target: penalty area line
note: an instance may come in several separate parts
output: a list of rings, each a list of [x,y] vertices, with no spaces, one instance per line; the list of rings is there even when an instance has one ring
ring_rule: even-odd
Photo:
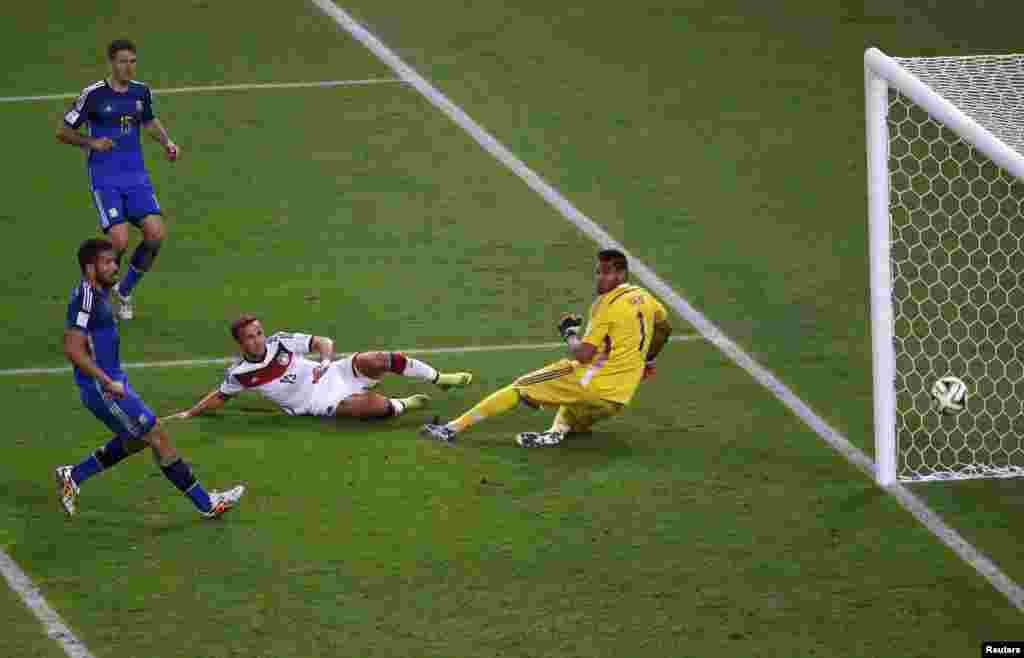
[[[417,355],[476,353],[511,351],[523,351],[553,349],[565,346],[562,342],[472,346],[438,348],[416,348],[395,350],[406,354]],[[142,369],[166,367],[180,367],[225,364],[235,361],[238,357],[215,357],[209,358],[127,363],[121,366],[125,369]],[[0,376],[14,376],[43,375],[67,373],[73,371],[70,366],[56,367],[26,368],[0,370]],[[682,342],[698,340],[702,338],[699,334],[685,334],[670,337],[670,342]],[[356,352],[337,353],[338,358],[344,358]]]
[[[342,87],[353,86],[362,86],[391,83],[396,84],[404,84],[403,80],[396,78],[373,78],[366,79],[263,83],[249,83],[191,86],[159,89],[153,89],[152,93],[156,95],[163,95],[189,93],[289,89]],[[55,94],[28,96],[18,96],[0,97],[0,103],[7,103],[75,99],[80,97],[81,91]]]

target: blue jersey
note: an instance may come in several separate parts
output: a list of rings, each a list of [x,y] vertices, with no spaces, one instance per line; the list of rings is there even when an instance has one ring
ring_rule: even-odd
[[[149,88],[142,83],[131,81],[126,92],[117,92],[103,79],[85,88],[77,100],[64,116],[65,125],[77,130],[83,123],[87,123],[90,136],[97,138],[110,138],[114,143],[114,147],[105,153],[89,149],[88,168],[93,188],[114,187],[128,187],[151,184],[143,159],[140,135],[141,125],[153,120],[152,96]]]
[[[66,328],[82,332],[87,337],[90,354],[100,369],[113,379],[119,381],[126,381],[126,376],[121,366],[119,352],[119,337],[108,290],[95,288],[88,282],[83,280],[72,290],[67,312]],[[95,387],[93,378],[79,370],[76,365],[74,369],[75,382],[82,386]]]

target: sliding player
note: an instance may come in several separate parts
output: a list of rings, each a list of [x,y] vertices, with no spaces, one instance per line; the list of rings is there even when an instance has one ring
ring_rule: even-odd
[[[426,363],[398,352],[361,352],[334,362],[335,346],[330,338],[298,333],[275,333],[267,338],[259,319],[252,315],[244,315],[231,324],[231,333],[241,349],[242,357],[229,368],[222,384],[188,410],[174,414],[169,418],[191,418],[221,407],[234,396],[247,389],[255,390],[275,403],[290,415],[300,415],[375,418],[399,416],[407,411],[422,408],[430,401],[428,396],[419,394],[404,398],[389,398],[371,391],[383,376],[390,373],[431,382],[443,389],[460,388],[470,385],[473,376],[468,372],[441,373]],[[320,362],[315,362],[302,357],[309,352],[319,352]]]
[[[598,253],[596,271],[597,298],[592,305],[587,330],[582,333],[582,318],[569,314],[558,324],[558,331],[568,345],[571,359],[564,359],[521,377],[512,384],[496,392],[459,417],[445,424],[426,424],[420,433],[451,444],[458,434],[484,419],[507,411],[522,403],[532,407],[558,408],[557,414],[548,432],[520,432],[515,439],[521,447],[558,446],[568,433],[588,431],[595,423],[619,414],[630,402],[641,379],[654,374],[654,361],[668,340],[672,330],[664,306],[644,289],[627,283],[628,265],[626,256],[621,251],[609,249]]]

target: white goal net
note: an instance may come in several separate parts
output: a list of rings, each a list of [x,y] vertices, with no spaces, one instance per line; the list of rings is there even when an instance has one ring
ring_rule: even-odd
[[[875,369],[876,459],[881,482],[1024,476],[1024,179],[1024,55],[891,59],[874,50],[866,54],[868,101],[869,169],[872,234],[872,311]],[[940,412],[930,393],[933,382],[948,374],[961,378],[969,390],[964,411],[949,415]]]

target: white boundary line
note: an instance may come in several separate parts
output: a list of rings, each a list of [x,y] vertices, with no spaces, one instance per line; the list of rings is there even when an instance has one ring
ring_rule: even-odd
[[[42,623],[46,627],[47,636],[59,643],[69,658],[94,658],[85,645],[79,640],[56,612],[48,604],[38,588],[5,551],[0,550],[0,570],[11,588]]]
[[[48,604],[38,588],[10,556],[0,547],[0,570],[11,588],[43,624],[49,637],[59,643],[69,658],[95,658],[52,608]],[[412,349],[400,351],[409,354],[440,354],[555,349],[565,345],[561,342],[546,343]],[[236,357],[151,362],[125,364],[124,367],[133,369],[217,364],[232,362]],[[0,375],[32,375],[66,373],[71,371],[71,367],[49,368],[9,369],[0,371]],[[701,336],[694,333],[670,337],[673,342],[700,340]],[[347,355],[337,355],[342,358]]]
[[[319,88],[349,86],[359,86],[392,83],[404,83],[398,78],[374,78],[372,79],[271,83],[255,83],[191,86],[151,90],[156,95],[161,95],[202,92],[214,92],[277,89]],[[0,97],[0,103],[6,103],[71,99],[79,98],[80,92],[43,95]]]
[[[310,0],[441,111],[475,139],[486,151],[511,170],[564,217],[604,248],[616,248],[628,254],[632,269],[639,279],[733,361],[752,376],[829,444],[875,482],[875,465],[869,457],[823,419],[774,375],[745,352],[706,317],[607,233],[526,165],[454,103],[421,76],[376,37],[330,0]],[[899,482],[884,488],[889,493],[930,531],[984,577],[1019,610],[1024,612],[1024,590],[945,522],[919,498]]]
[[[552,349],[563,347],[563,342],[551,342],[549,343],[493,345],[438,348],[417,348],[397,350],[405,354],[418,355],[471,353]],[[230,363],[238,357],[213,357],[213,358],[127,363],[122,366],[126,369],[143,369],[165,367],[181,367]],[[28,368],[0,370],[0,377],[11,376],[44,375],[68,373],[73,369],[69,366],[56,367]],[[675,342],[699,340],[703,337],[695,333],[669,337],[671,342]],[[355,353],[337,353],[338,359]]]

